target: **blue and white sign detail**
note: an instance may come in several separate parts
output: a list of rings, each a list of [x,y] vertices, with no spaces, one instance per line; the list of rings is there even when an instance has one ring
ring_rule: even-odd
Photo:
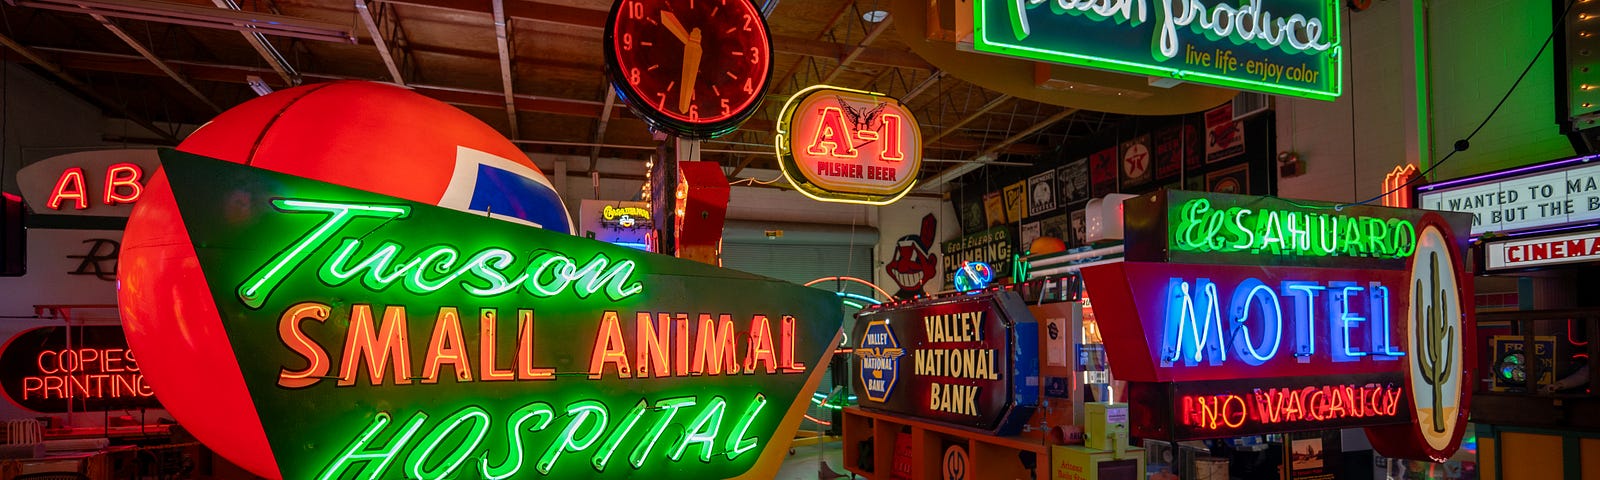
[[[876,402],[885,402],[893,392],[898,375],[899,359],[906,354],[886,320],[871,321],[867,326],[864,334],[860,336],[861,344],[853,351],[861,360],[859,374],[865,397]]]

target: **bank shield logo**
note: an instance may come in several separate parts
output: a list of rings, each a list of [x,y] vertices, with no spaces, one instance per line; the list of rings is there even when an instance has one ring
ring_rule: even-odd
[[[886,402],[891,394],[896,383],[898,370],[898,361],[905,353],[886,320],[878,320],[869,323],[860,341],[860,345],[855,349],[855,353],[861,360],[859,374],[866,397],[875,402]]]

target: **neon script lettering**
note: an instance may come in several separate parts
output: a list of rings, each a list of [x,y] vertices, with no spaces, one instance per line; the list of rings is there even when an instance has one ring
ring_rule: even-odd
[[[1281,48],[1290,52],[1315,54],[1326,51],[1334,46],[1322,38],[1325,28],[1321,19],[1298,14],[1282,17],[1263,9],[1263,1],[1248,0],[1237,6],[1221,3],[1208,8],[1199,0],[1157,0],[1155,6],[1158,24],[1154,41],[1158,46],[1151,54],[1159,60],[1167,60],[1177,56],[1179,49],[1179,29],[1187,26],[1192,33],[1210,38],[1228,38],[1237,43],[1252,43],[1264,50]],[[1082,16],[1093,21],[1111,21],[1132,27],[1146,23],[1148,8],[1144,0],[1013,0],[1014,7],[1010,12],[1013,32],[1019,41],[1032,34],[1027,11],[1048,3],[1051,14]]]
[[[1174,277],[1169,280],[1162,355],[1162,366],[1223,365],[1230,355],[1250,365],[1260,365],[1278,357],[1285,337],[1290,335],[1290,350],[1300,362],[1309,362],[1316,352],[1318,330],[1329,336],[1325,342],[1332,347],[1329,356],[1336,362],[1355,361],[1368,356],[1378,360],[1393,360],[1404,355],[1391,339],[1389,288],[1379,283],[1333,282],[1322,284],[1316,282],[1288,281],[1272,287],[1253,277],[1240,282],[1227,298],[1222,295],[1217,284],[1205,278],[1190,280]],[[1319,322],[1328,324],[1319,328]]]
[[[1265,255],[1339,256],[1402,259],[1410,257],[1416,251],[1417,235],[1415,225],[1409,220],[1347,215],[1233,207],[1215,210],[1208,199],[1200,198],[1187,201],[1178,208],[1170,245],[1173,250],[1194,252],[1245,253]]]
[[[1282,388],[1258,389],[1246,394],[1188,395],[1182,397],[1180,419],[1184,424],[1206,430],[1236,429],[1248,425],[1271,425],[1331,421],[1352,418],[1396,417],[1403,390],[1398,386],[1377,384],[1355,385],[1343,385],[1309,386],[1301,388]]]
[[[630,459],[626,464],[636,470],[661,457],[678,463],[691,451],[697,460],[709,463],[714,456],[733,461],[756,449],[760,439],[748,435],[751,425],[769,403],[763,394],[757,394],[737,411],[720,395],[706,400],[693,396],[666,398],[652,403],[645,399],[624,409],[615,410],[600,401],[586,399],[572,402],[559,410],[544,402],[532,402],[508,414],[498,430],[491,412],[471,404],[435,421],[426,412],[416,411],[404,424],[391,428],[392,416],[387,412],[377,412],[365,428],[322,470],[319,480],[346,478],[384,478],[392,467],[413,479],[437,479],[472,470],[486,479],[502,479],[537,475],[548,476],[559,468],[565,456],[588,454],[590,468],[604,473],[615,454],[625,451]],[[491,452],[481,447],[493,430],[502,433],[510,445],[506,452]],[[549,441],[542,449],[526,445],[535,435]],[[635,430],[642,423],[648,423],[649,429]],[[669,428],[683,434],[665,435]],[[380,445],[374,440],[381,437],[389,439]],[[633,448],[620,450],[625,441]],[[529,466],[535,472],[523,472]]]
[[[518,290],[536,297],[552,297],[570,291],[581,299],[602,292],[614,302],[640,293],[644,287],[631,279],[636,264],[630,260],[614,262],[602,253],[582,263],[556,252],[541,249],[526,257],[498,247],[491,247],[466,255],[450,245],[432,245],[405,256],[404,247],[394,241],[384,241],[362,254],[364,237],[339,238],[338,246],[317,271],[318,279],[330,286],[339,286],[355,280],[372,291],[381,291],[397,283],[410,293],[423,295],[454,285],[477,297],[492,297]],[[408,206],[368,205],[277,198],[271,204],[280,211],[293,214],[321,214],[326,218],[297,239],[238,286],[236,295],[250,308],[259,308],[289,274],[334,240],[345,227],[358,220],[367,219],[387,222],[406,218],[411,210]]]

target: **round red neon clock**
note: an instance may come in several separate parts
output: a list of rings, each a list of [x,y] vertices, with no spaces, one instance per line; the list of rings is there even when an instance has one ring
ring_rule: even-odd
[[[636,113],[656,129],[689,138],[713,138],[733,130],[754,113],[766,91],[772,71],[771,43],[764,17],[750,0],[622,0],[613,5],[606,28],[605,49],[608,76],[619,97]]]

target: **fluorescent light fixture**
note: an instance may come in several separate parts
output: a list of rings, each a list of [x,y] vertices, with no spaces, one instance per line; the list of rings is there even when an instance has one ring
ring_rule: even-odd
[[[863,14],[863,19],[868,22],[875,23],[881,22],[888,18],[889,13],[883,10],[872,10]]]
[[[259,33],[270,35],[347,43],[356,43],[352,26],[273,14],[223,9],[214,7],[152,0],[4,0],[12,5],[44,9],[173,24]]]
[[[252,90],[259,96],[264,96],[274,92],[274,89],[263,80],[262,77],[254,75],[250,75],[246,77],[247,83]]]

